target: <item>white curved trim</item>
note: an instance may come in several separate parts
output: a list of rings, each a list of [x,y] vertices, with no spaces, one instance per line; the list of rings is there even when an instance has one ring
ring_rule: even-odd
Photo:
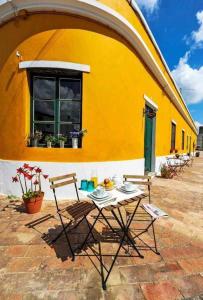
[[[73,62],[55,61],[37,60],[33,60],[35,61],[24,61],[19,63],[19,69],[36,68],[47,68],[60,69],[73,70],[90,73],[90,65],[71,63]]]
[[[196,133],[197,129],[191,116],[186,114],[182,105],[163,73],[143,39],[134,27],[121,15],[114,10],[105,5],[93,0],[41,0],[43,1],[35,0],[13,0],[0,5],[0,22],[3,23],[14,17],[21,10],[26,10],[30,12],[43,11],[52,11],[64,12],[89,18],[93,20],[108,26],[120,34],[129,42],[142,58],[148,67],[170,98],[170,99],[177,108],[187,122]]]
[[[146,95],[144,95],[144,98],[146,102],[151,108],[156,110],[157,112],[158,110],[158,105],[151,99]]]
[[[177,125],[177,122],[175,120],[171,120],[171,122],[175,125]]]

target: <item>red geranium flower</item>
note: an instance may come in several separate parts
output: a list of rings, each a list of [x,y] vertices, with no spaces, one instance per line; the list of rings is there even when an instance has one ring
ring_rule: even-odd
[[[36,173],[41,173],[42,171],[42,169],[38,168],[35,169]]]
[[[17,169],[17,173],[22,174],[24,173],[23,167],[22,169],[21,167]]]
[[[39,183],[38,179],[37,181],[36,179],[34,182],[34,185],[38,185]]]
[[[12,178],[12,182],[18,182],[19,181],[17,176],[13,177]]]
[[[48,177],[48,175],[45,175],[43,174],[44,179],[47,179]]]
[[[28,169],[29,168],[29,164],[25,163],[24,162],[23,168]]]
[[[35,168],[30,166],[27,168],[31,171],[35,170],[33,169]]]

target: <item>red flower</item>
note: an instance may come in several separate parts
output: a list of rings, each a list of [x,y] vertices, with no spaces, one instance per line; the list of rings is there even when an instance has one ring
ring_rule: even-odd
[[[35,169],[36,173],[41,173],[42,172],[42,168],[41,170],[39,167]]]
[[[17,173],[22,174],[24,173],[23,167],[22,169],[21,167],[17,169]]]
[[[46,179],[50,176],[46,175],[43,174],[44,179]]]
[[[38,185],[39,183],[38,179],[37,181],[36,179],[34,182],[34,185]]]
[[[27,168],[31,171],[35,170],[33,169],[35,168],[30,166]]]
[[[13,177],[12,178],[12,182],[18,182],[19,181],[17,176]]]
[[[23,168],[28,169],[29,168],[29,164],[25,163],[24,162]]]
[[[33,180],[32,179],[34,175],[32,175],[27,173],[23,175],[29,180]]]

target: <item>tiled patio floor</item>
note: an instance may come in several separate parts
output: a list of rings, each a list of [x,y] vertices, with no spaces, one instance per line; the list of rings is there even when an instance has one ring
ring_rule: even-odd
[[[102,291],[100,279],[95,268],[88,257],[77,257],[75,262],[71,262],[64,238],[60,239],[52,249],[49,245],[49,241],[60,229],[56,220],[52,218],[32,228],[28,228],[25,224],[48,214],[54,213],[55,208],[52,202],[46,202],[41,213],[32,216],[25,214],[17,202],[10,203],[7,199],[0,199],[0,299],[65,299],[69,300],[78,299],[98,300],[102,299],[109,300],[139,300],[144,299],[151,300],[196,299],[203,299],[203,157],[196,158],[192,168],[187,168],[184,173],[178,179],[168,180],[158,178],[154,179],[152,188],[153,202],[169,214],[169,218],[162,218],[156,223],[156,227],[160,256],[148,251],[143,252],[145,259],[133,258],[119,258],[109,279],[106,292]],[[103,246],[105,251],[115,251],[117,244],[107,243]],[[83,235],[75,233],[72,237],[72,242],[77,242]],[[85,225],[81,225],[80,231],[85,230]],[[106,259],[106,264],[112,258]],[[98,230],[104,226],[100,224]],[[41,236],[48,233],[45,238]]]

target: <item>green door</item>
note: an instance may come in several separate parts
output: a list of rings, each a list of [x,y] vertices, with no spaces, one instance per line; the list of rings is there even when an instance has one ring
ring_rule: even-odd
[[[151,172],[152,170],[152,161],[153,143],[153,119],[151,113],[152,113],[152,109],[150,107],[146,106],[145,123],[145,141],[144,148],[145,166],[145,172]]]

